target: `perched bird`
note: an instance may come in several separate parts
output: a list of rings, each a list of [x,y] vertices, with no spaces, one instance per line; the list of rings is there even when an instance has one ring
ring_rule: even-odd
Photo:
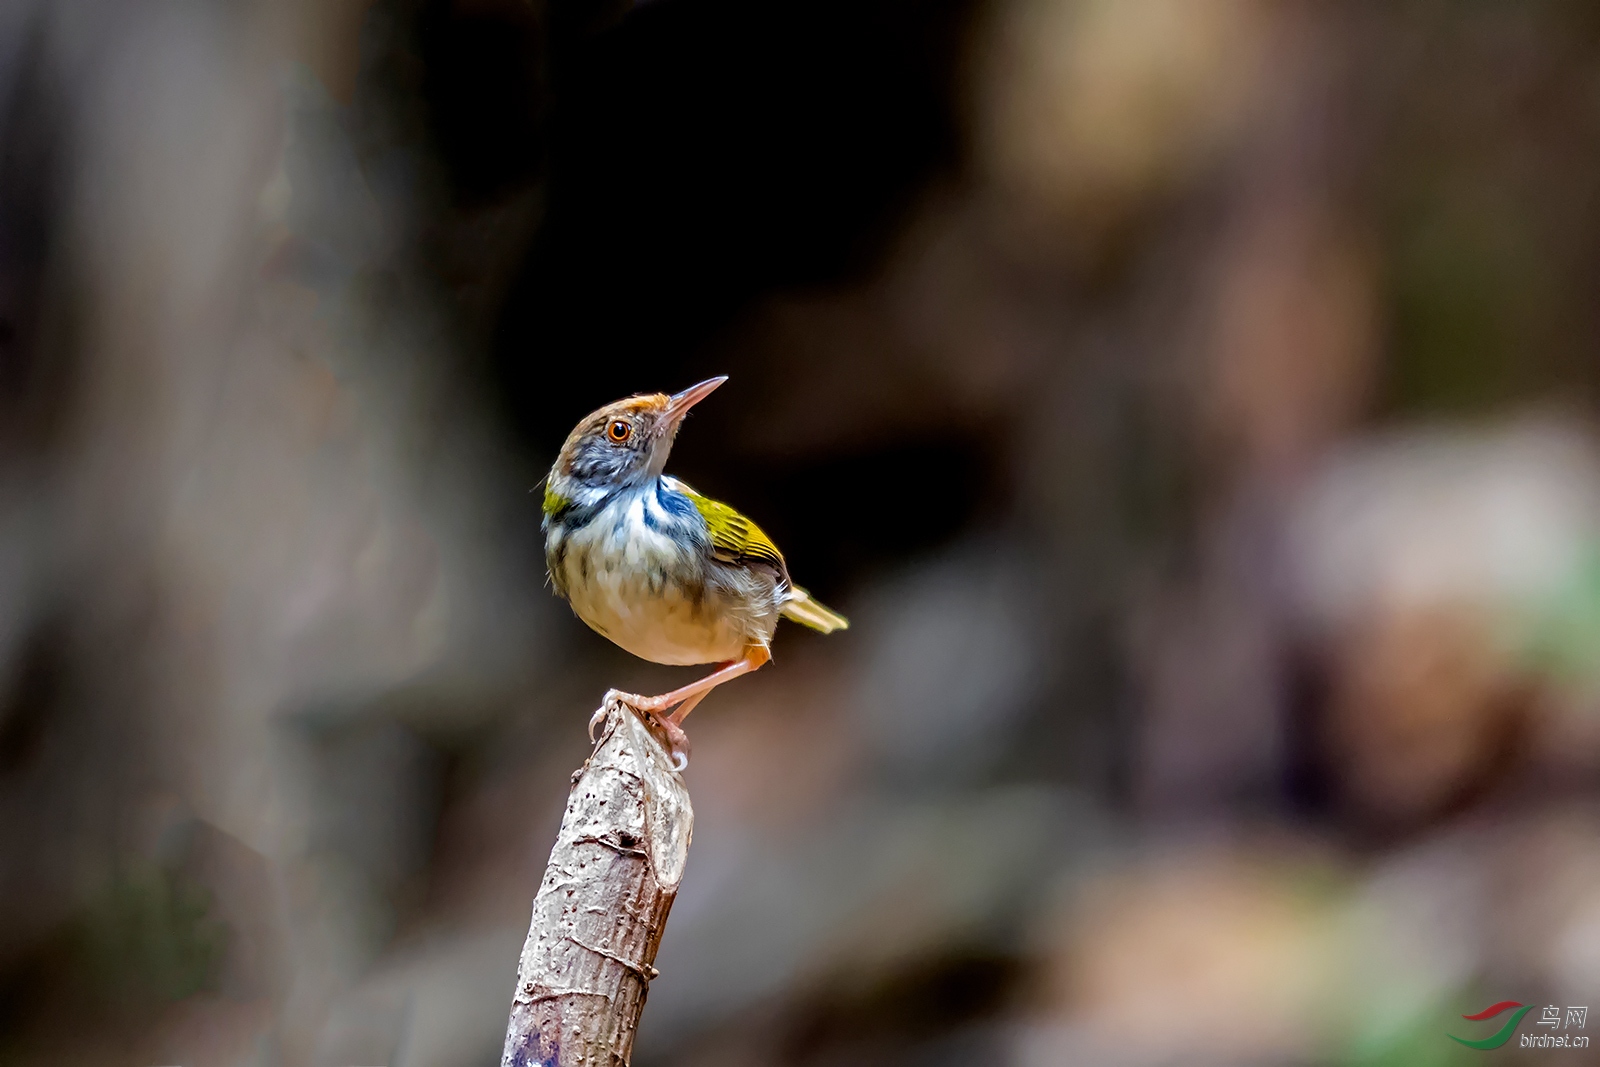
[[[682,766],[689,747],[680,723],[712,688],[765,665],[780,615],[824,633],[847,628],[848,622],[791,581],[784,558],[770,538],[753,522],[728,505],[703,496],[662,471],[686,412],[728,379],[717,376],[674,395],[639,395],[609,404],[581,420],[565,442],[547,478],[543,505],[546,558],[551,584],[586,624],[634,655],[657,663],[679,665],[718,663],[723,666],[698,681],[655,697],[621,694],[623,701],[660,721]]]

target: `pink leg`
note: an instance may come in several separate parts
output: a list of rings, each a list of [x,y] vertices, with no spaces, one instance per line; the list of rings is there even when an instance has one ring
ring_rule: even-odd
[[[639,710],[653,715],[693,698],[701,697],[717,686],[759,668],[770,660],[770,654],[766,648],[754,646],[747,650],[743,658],[737,660],[697,681],[664,694],[653,697],[630,698],[627,702]]]
[[[690,697],[681,703],[672,713],[669,717],[669,721],[675,724],[681,724],[695,707],[701,701],[708,695],[709,690]]]
[[[670,751],[674,756],[677,770],[681,772],[687,765],[687,758],[690,748],[688,739],[675,717],[656,712],[644,712],[660,726],[666,734]],[[613,699],[637,708],[636,702],[642,698],[615,690],[609,690],[600,708],[592,718],[589,725],[589,736],[591,743],[596,741],[595,730],[604,720]],[[704,694],[699,694],[686,702],[690,708],[702,698]]]
[[[754,646],[746,651],[745,656],[684,687],[653,697],[618,694],[624,702],[655,719],[663,727],[681,772],[686,767],[689,744],[687,736],[682,729],[681,723],[700,701],[716,686],[757,669],[771,659],[767,648]],[[670,715],[664,713],[677,704],[677,710]]]

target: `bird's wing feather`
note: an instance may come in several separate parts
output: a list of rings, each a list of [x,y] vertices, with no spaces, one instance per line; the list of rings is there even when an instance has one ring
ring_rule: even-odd
[[[758,562],[768,564],[786,574],[786,568],[782,554],[770,538],[752,521],[729,505],[701,495],[680,482],[675,487],[689,499],[706,523],[716,558],[725,562],[736,563]]]

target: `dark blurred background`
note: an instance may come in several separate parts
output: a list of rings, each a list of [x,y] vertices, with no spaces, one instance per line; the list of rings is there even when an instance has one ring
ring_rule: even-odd
[[[697,839],[661,952],[635,1058],[640,1067],[910,1064],[1454,1066],[1484,1056],[1447,1039],[1490,1032],[1459,1017],[1502,999],[1559,1008],[1562,1025],[1521,1031],[1588,1037],[1567,1011],[1600,999],[1600,361],[1600,8],[1584,1],[1313,3],[1290,0],[649,0],[8,0],[0,20],[0,1064],[493,1065],[531,902],[600,693],[680,685],[689,673],[636,661],[590,632],[545,588],[536,486],[574,421],[610,399],[731,375],[681,434],[672,472],[749,513],[783,545],[796,577],[855,624],[828,639],[789,627],[770,668],[717,692],[691,720]],[[1587,1051],[1513,1051],[1490,1055],[1600,1063]]]

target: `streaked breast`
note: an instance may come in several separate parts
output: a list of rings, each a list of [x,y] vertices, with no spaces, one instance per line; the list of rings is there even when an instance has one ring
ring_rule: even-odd
[[[653,489],[617,497],[581,528],[564,532],[559,548],[551,553],[553,562],[558,557],[560,574],[552,574],[579,616],[593,628],[632,653],[651,661],[672,664],[710,663],[736,658],[748,644],[748,626],[707,580],[711,559],[703,543],[703,531],[666,506]]]

